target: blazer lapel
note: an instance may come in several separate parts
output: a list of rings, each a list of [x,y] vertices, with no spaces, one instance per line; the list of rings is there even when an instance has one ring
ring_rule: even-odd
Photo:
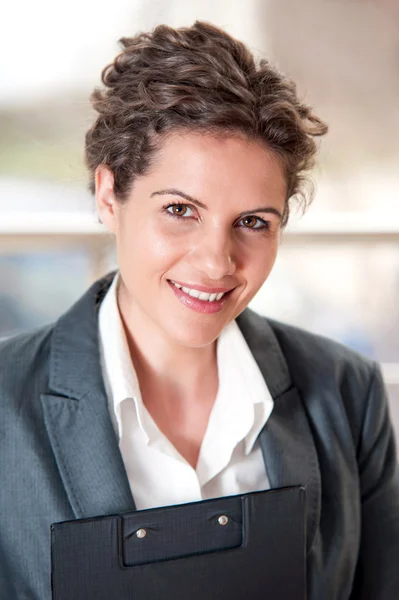
[[[111,420],[101,372],[96,308],[114,278],[112,274],[96,284],[56,323],[51,344],[50,365],[50,392],[41,396],[47,430],[59,471],[72,508],[77,518],[122,512],[135,509],[134,502]]]
[[[305,410],[298,391],[293,385],[286,361],[274,332],[267,320],[247,309],[238,317],[237,322],[261,370],[274,401],[274,408],[259,437],[269,481],[272,488],[302,485],[306,487],[307,527],[307,549],[310,550],[320,518],[321,496],[321,481],[316,448]]]

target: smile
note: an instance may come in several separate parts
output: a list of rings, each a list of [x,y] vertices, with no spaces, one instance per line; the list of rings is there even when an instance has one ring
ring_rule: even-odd
[[[184,286],[180,283],[168,280],[168,284],[174,293],[175,297],[186,307],[199,313],[208,314],[213,314],[221,311],[230,297],[234,287],[230,290],[226,289],[211,289],[207,292],[202,289],[192,288]]]
[[[226,292],[214,293],[208,293],[192,288],[185,287],[171,280],[170,280],[173,285],[177,288],[182,290],[183,292],[192,297],[206,302],[211,302],[220,301]]]

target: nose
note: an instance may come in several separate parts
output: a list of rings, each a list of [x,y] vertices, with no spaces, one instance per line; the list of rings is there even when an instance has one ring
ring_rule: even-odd
[[[213,230],[205,234],[204,231],[197,241],[196,245],[192,252],[191,259],[192,266],[198,271],[203,273],[206,278],[210,280],[221,281],[224,277],[233,275],[237,269],[234,257],[233,244],[230,233],[226,232]]]

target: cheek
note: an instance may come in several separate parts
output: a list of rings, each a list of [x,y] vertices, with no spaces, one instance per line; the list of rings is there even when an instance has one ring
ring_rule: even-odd
[[[246,258],[246,263],[247,281],[255,286],[257,285],[261,285],[270,273],[276,260],[278,248],[278,238],[269,240],[267,244],[259,244],[258,247],[254,247],[248,254]]]
[[[139,227],[131,228],[125,227],[121,228],[117,239],[118,261],[120,266],[128,269],[132,278],[141,276],[146,277],[152,273],[157,274],[164,272],[183,254],[183,250],[175,237],[169,235],[155,227],[146,225],[147,227]]]

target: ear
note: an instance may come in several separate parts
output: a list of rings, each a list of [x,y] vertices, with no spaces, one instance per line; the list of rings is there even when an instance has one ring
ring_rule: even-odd
[[[117,221],[118,203],[114,194],[114,177],[109,168],[104,165],[100,165],[96,170],[95,175],[95,197],[98,215],[100,220],[110,232],[115,233],[117,228]]]

